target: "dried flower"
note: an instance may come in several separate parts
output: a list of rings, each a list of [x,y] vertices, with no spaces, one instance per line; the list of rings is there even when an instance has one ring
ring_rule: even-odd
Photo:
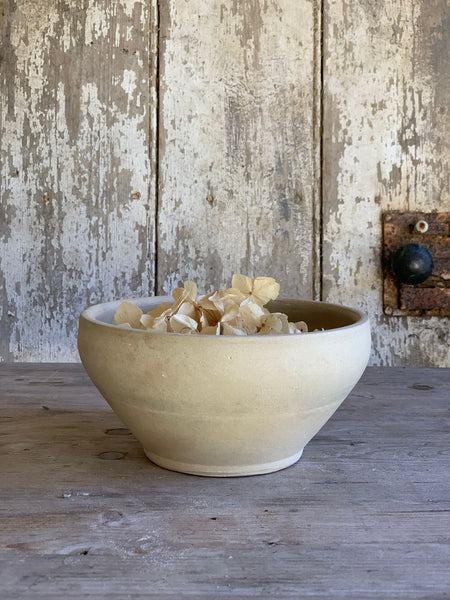
[[[232,278],[232,286],[230,289],[226,290],[229,295],[238,299],[241,301],[249,297],[262,307],[268,302],[277,298],[280,290],[280,286],[272,277],[259,277],[252,279],[244,275],[236,274]]]
[[[279,284],[271,277],[259,277],[252,279],[244,275],[234,274],[232,280],[232,287],[226,290],[216,290],[197,299],[197,285],[191,281],[186,281],[183,288],[175,288],[172,293],[174,302],[162,303],[146,314],[130,302],[121,302],[114,316],[112,323],[124,328],[140,328],[156,332],[210,335],[232,335],[239,336],[256,335],[300,334],[309,330],[304,320],[294,323],[289,322],[287,315],[280,313],[271,313],[264,306],[268,302],[277,298],[280,288]]]
[[[127,323],[133,328],[139,328],[140,319],[143,313],[141,309],[135,305],[126,301],[121,303],[116,311],[111,324],[118,325],[123,325]]]

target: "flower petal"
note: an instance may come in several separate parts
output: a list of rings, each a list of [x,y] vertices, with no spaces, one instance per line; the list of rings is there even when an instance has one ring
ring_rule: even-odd
[[[273,278],[269,277],[258,277],[254,279],[253,278],[252,295],[255,301],[263,305],[270,301],[275,299],[279,296],[280,286]]]
[[[213,326],[207,326],[203,328],[200,332],[200,334],[205,335],[220,335],[220,331],[221,327],[219,322],[217,325]]]
[[[258,334],[289,334],[288,317],[281,313],[272,313],[265,316],[262,327],[258,332]]]
[[[184,282],[184,287],[187,298],[188,299],[194,302],[197,298],[197,285],[193,282],[188,280]]]
[[[176,287],[172,292],[172,297],[174,298],[175,302],[176,303],[182,299],[185,291],[184,288],[180,288]]]
[[[243,294],[247,296],[251,293],[253,288],[253,284],[252,279],[244,275],[240,274],[234,274],[232,278],[232,283],[231,288],[239,291]]]
[[[155,317],[149,314],[143,314],[140,319],[140,323],[143,329],[150,330],[152,329],[155,321]]]
[[[199,323],[202,328],[210,326],[215,326],[220,319],[220,313],[216,313],[215,311],[211,311],[200,308],[200,323]]]
[[[195,283],[191,281],[184,281],[184,288],[175,288],[172,293],[172,295],[175,301],[172,307],[173,313],[176,314],[181,304],[189,300],[195,303],[197,295],[197,287]]]
[[[304,333],[308,332],[308,327],[307,323],[303,321],[300,321],[295,323],[296,328],[301,332]]]
[[[111,323],[115,325],[120,325],[126,323],[130,324],[131,328],[139,328],[140,324],[140,319],[143,313],[141,309],[135,305],[129,302],[124,301],[120,304],[117,309],[115,313]]]
[[[218,290],[214,290],[214,291],[210,293],[205,295],[198,300],[197,303],[200,307],[205,309],[208,310],[215,310],[215,306],[213,302],[211,301],[210,297],[215,295]]]
[[[227,335],[244,336],[248,334],[242,329],[238,327],[232,326],[231,324],[227,323],[223,323],[221,327],[223,335]]]
[[[186,299],[179,307],[177,314],[184,315],[188,316],[193,319],[198,323],[200,319],[200,311],[192,301]]]
[[[160,316],[170,309],[172,305],[172,303],[168,302],[165,302],[161,303],[155,308],[148,312],[147,315],[150,315],[156,318]]]
[[[254,302],[252,298],[248,298],[240,305],[237,319],[243,322],[245,329],[248,334],[254,334],[261,327],[266,316],[264,311],[258,303]]]
[[[177,333],[185,333],[189,334],[194,333],[198,333],[197,322],[193,319],[186,315],[176,314],[171,317],[169,322],[172,332]]]
[[[156,319],[155,319],[154,323],[150,331],[168,332],[170,331],[169,322],[169,321],[168,317],[167,317],[162,316]]]

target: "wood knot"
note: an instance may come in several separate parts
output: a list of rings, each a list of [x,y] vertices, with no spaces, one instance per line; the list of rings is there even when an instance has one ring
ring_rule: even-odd
[[[43,200],[44,204],[47,204],[50,200],[50,198],[48,194],[44,194],[43,196]]]
[[[123,513],[117,510],[108,510],[102,514],[102,523],[105,524],[114,524],[120,522],[123,518]]]

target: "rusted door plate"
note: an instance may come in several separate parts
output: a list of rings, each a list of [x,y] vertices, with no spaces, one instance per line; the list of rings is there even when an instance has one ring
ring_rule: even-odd
[[[440,316],[450,316],[450,213],[396,212],[392,211],[383,213],[383,308],[385,314],[395,316],[406,315],[421,316],[425,315]],[[406,244],[419,244],[428,249],[433,259],[434,266],[432,275],[424,282],[416,285],[409,285],[397,282],[393,276],[392,267],[392,258],[396,251]]]

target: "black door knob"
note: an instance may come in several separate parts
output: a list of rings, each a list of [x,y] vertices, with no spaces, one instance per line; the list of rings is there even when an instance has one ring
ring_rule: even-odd
[[[397,250],[392,259],[392,268],[395,279],[403,283],[412,285],[424,282],[432,273],[433,267],[433,260],[429,251],[422,245],[414,243],[410,243],[403,246]]]

